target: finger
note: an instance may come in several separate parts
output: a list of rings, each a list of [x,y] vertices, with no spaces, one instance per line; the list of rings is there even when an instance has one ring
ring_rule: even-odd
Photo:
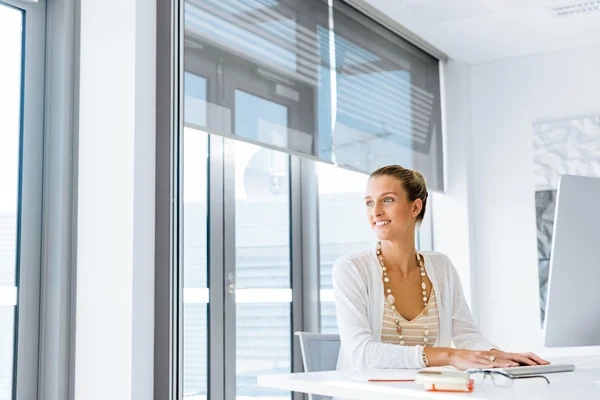
[[[509,361],[500,359],[496,359],[494,362],[488,360],[484,361],[479,361],[481,362],[485,362],[487,366],[487,368],[505,368],[511,366]]]
[[[550,364],[550,362],[539,357],[535,354],[531,353],[529,353],[529,358],[534,361],[538,364],[541,365],[545,365]]]
[[[534,361],[523,355],[519,354],[511,354],[511,359],[525,365],[532,366],[536,365],[538,364]]]
[[[502,368],[515,367],[520,365],[516,362],[508,359],[496,359],[494,362],[494,367],[497,368]]]
[[[490,369],[493,368],[493,364],[488,361],[487,361],[479,359],[475,360],[472,360],[468,362],[472,365],[468,368]]]

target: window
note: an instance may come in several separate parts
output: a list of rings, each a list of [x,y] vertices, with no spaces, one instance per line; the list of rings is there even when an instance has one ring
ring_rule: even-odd
[[[365,249],[374,244],[374,237],[367,221],[364,203],[365,188],[368,180],[368,175],[341,169],[322,163],[317,163],[318,180],[319,214],[320,266],[321,333],[337,333],[337,328],[332,287],[332,268],[335,261],[338,257]]]
[[[337,0],[185,0],[178,3],[184,20],[184,43],[170,43],[174,49],[182,48],[183,80],[178,78],[179,67],[169,73],[176,100],[183,89],[183,121],[179,121],[178,108],[160,107],[177,147],[172,154],[176,168],[169,167],[171,188],[179,190],[171,227],[175,240],[170,252],[174,278],[183,270],[183,297],[177,281],[175,315],[183,320],[183,340],[171,380],[183,375],[183,395],[191,399],[291,398],[294,394],[256,387],[257,375],[302,371],[298,344],[292,334],[296,330],[317,330],[320,322],[323,332],[336,332],[330,271],[336,258],[372,245],[374,237],[366,221],[363,200],[367,173],[384,163],[398,163],[423,171],[433,189],[441,184],[441,156],[438,61]],[[174,16],[163,10],[165,21]],[[165,48],[160,54],[173,54]]]
[[[236,398],[241,399],[250,397],[273,398],[290,398],[290,393],[256,387],[256,377],[262,374],[291,373],[291,325],[290,228],[289,155],[241,142],[233,143],[235,159],[235,251],[236,255],[235,286],[236,318],[235,322],[236,338]],[[246,95],[239,98],[245,102],[239,109],[244,109],[246,118],[243,125],[245,129],[256,126],[252,121],[262,117],[279,127],[285,127],[287,112],[276,104],[265,104],[263,100]]]
[[[184,106],[185,124],[182,147],[183,205],[181,221],[183,236],[183,272],[184,278],[183,301],[183,392],[186,399],[207,399],[209,391],[209,352],[223,352],[212,344],[208,347],[209,324],[224,334],[225,347],[234,348],[232,361],[224,364],[227,374],[234,372],[236,398],[290,398],[290,393],[256,388],[256,377],[261,374],[291,372],[292,357],[290,211],[290,158],[288,154],[245,143],[212,136],[202,129],[209,124],[206,110],[210,93],[206,79],[196,73],[186,72],[184,79]],[[269,132],[275,136],[287,128],[289,111],[285,106],[242,90],[235,90],[236,103],[235,129],[248,136]],[[227,290],[223,295],[234,299],[234,309],[229,308],[224,300],[225,314],[209,317],[211,292],[209,275],[211,239],[208,234],[210,219],[226,222],[217,234],[227,238],[233,232],[233,238],[214,251],[234,255],[218,266],[224,273]],[[227,171],[209,173],[211,166],[218,169],[221,162],[232,166],[233,181],[229,180]],[[224,198],[212,193],[210,187],[219,187],[227,193]],[[218,374],[216,367],[211,373],[213,377]]]
[[[22,99],[22,52],[23,47],[22,36],[24,12],[0,3],[0,56],[3,60],[0,64],[0,132],[0,327],[0,400],[12,399],[15,340],[14,334],[16,318],[18,262],[18,244],[19,180],[20,162]]]
[[[208,348],[207,316],[209,295],[207,277],[208,270],[207,241],[208,198],[207,193],[208,176],[207,169],[208,147],[208,137],[206,133],[192,128],[185,128],[184,133],[183,160],[184,168],[183,197],[183,265],[184,283],[183,310],[184,320],[183,324],[184,374],[184,397],[192,399],[205,398],[207,394]],[[201,103],[196,104],[197,97],[192,97],[190,103],[199,107],[189,107],[189,118],[202,123],[202,110]],[[199,89],[193,85],[200,80],[192,80],[190,84],[194,90]],[[202,93],[198,91],[189,96],[198,96]]]

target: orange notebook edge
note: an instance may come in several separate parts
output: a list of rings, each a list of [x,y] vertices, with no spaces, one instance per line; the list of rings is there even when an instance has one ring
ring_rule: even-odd
[[[426,389],[426,391],[435,392],[454,392],[463,393],[472,392],[474,382],[472,378],[467,386],[467,390],[454,390],[440,389],[436,389],[435,384],[432,384],[432,386],[430,389]]]

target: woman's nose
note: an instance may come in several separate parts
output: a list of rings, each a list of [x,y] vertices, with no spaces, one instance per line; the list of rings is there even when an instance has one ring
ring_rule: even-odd
[[[374,205],[372,209],[372,215],[375,217],[377,217],[381,215],[382,213],[381,207],[377,205]]]

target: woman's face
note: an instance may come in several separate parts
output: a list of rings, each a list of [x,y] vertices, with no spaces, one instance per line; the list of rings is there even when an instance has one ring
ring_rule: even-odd
[[[380,240],[396,240],[405,236],[409,233],[413,235],[413,230],[416,219],[421,209],[421,200],[409,201],[401,181],[391,176],[381,176],[368,179],[365,201],[367,217],[376,236]]]

